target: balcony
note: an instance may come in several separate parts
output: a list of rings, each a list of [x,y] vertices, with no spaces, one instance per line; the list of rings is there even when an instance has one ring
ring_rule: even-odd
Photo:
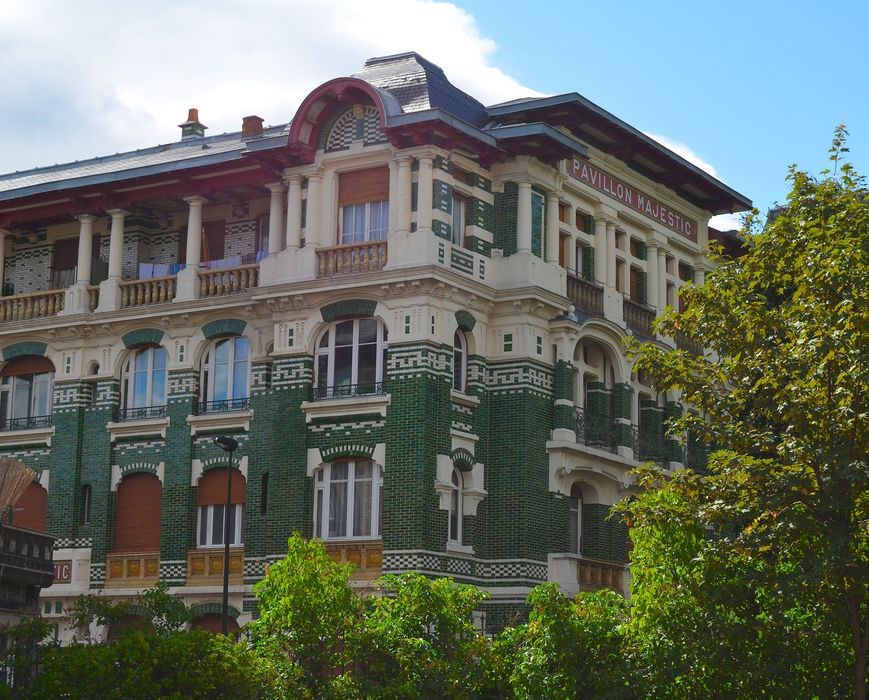
[[[595,316],[603,316],[603,287],[592,281],[588,280],[573,273],[569,272],[567,276],[567,296],[573,303],[577,310]]]
[[[188,551],[187,564],[187,586],[193,586],[211,585],[220,586],[223,582],[223,561],[224,551],[223,547],[216,547],[212,549],[196,549]],[[229,567],[229,585],[241,585],[243,581],[243,567],[244,547],[235,546],[230,548]]]
[[[249,396],[242,398],[236,398],[205,402],[200,402],[197,407],[198,415],[239,411],[248,411],[251,405]]]
[[[161,406],[137,407],[122,408],[119,412],[119,422],[142,420],[157,418],[164,418],[167,414],[167,405],[159,405]]]
[[[638,303],[626,297],[623,299],[623,316],[628,328],[637,335],[647,338],[654,338],[654,333],[652,327],[656,314],[654,309]]]
[[[676,345],[678,349],[687,351],[693,354],[701,356],[705,353],[702,345],[681,333],[676,333],[675,338]]]
[[[146,553],[115,553],[106,555],[106,573],[105,588],[146,588],[151,586],[159,579],[160,552],[148,552]]]
[[[614,420],[586,415],[584,409],[580,407],[574,407],[574,429],[578,443],[613,452],[616,452],[616,434]]]
[[[636,426],[632,426],[633,434],[633,449],[635,461],[644,462],[667,463],[667,444],[663,432],[659,433],[653,433],[646,431],[641,428]]]
[[[61,289],[52,289],[54,290],[32,292],[0,297],[0,322],[9,321],[30,320],[55,316],[64,308],[65,290]]]
[[[627,569],[625,565],[599,560],[576,554],[549,554],[548,579],[557,582],[567,595],[573,596],[582,591],[595,591],[606,589],[614,591],[625,596],[627,592]]]
[[[121,308],[169,302],[174,299],[176,292],[177,280],[175,275],[153,277],[121,282],[119,286],[121,291]]]
[[[354,587],[373,587],[375,581],[382,575],[382,541],[378,540],[354,541],[324,542],[327,553],[334,561],[351,563],[355,565],[350,581]]]
[[[343,399],[370,396],[381,396],[386,394],[386,381],[369,383],[337,385],[338,386],[316,386],[312,388],[312,401],[318,401],[332,399]]]
[[[52,415],[44,415],[42,416],[32,416],[0,419],[0,430],[5,431],[27,430],[47,428],[52,428]]]
[[[387,244],[386,240],[379,240],[317,249],[317,277],[329,277],[382,271],[385,267],[387,262]]]
[[[199,298],[225,296],[256,288],[259,282],[259,263],[199,271]]]
[[[20,612],[38,613],[39,589],[48,587],[52,584],[54,573],[52,560],[54,538],[46,534],[5,524],[0,531],[0,592],[0,610],[13,613]]]

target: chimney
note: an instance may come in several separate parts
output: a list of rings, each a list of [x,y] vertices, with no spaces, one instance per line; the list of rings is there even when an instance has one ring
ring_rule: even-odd
[[[263,119],[255,115],[251,115],[243,117],[242,129],[241,132],[242,138],[250,138],[260,136],[263,131]]]
[[[204,137],[206,126],[199,121],[198,108],[189,108],[187,121],[179,125],[182,130],[182,136],[181,141],[199,137]]]

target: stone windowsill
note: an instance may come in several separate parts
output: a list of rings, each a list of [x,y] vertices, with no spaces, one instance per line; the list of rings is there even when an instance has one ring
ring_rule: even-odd
[[[0,431],[0,446],[10,446],[43,443],[50,447],[52,438],[56,432],[53,426],[52,426],[43,428],[34,428],[18,430]]]
[[[310,423],[313,419],[326,417],[333,418],[369,413],[378,413],[385,418],[387,408],[391,402],[391,394],[332,399],[324,399],[316,401],[303,401],[300,407],[305,416],[306,423]]]
[[[191,430],[191,435],[195,435],[200,431],[205,431],[235,429],[241,429],[246,432],[250,432],[250,423],[254,412],[250,409],[235,411],[210,412],[197,415],[190,415],[185,419]]]
[[[480,399],[475,396],[451,389],[451,400],[458,404],[470,407],[478,407],[480,403]]]
[[[158,434],[165,439],[170,420],[168,416],[163,417],[117,422],[111,422],[107,423],[106,428],[110,435],[111,442],[115,442],[120,437],[153,435]]]

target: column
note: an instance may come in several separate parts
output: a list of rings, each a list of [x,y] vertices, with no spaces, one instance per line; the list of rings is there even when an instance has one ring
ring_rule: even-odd
[[[283,200],[284,188],[283,183],[279,182],[265,185],[271,194],[270,200],[268,240],[268,249],[269,255],[276,255],[282,248],[282,234],[284,230],[283,222],[282,218],[283,214]]]
[[[658,309],[662,311],[667,305],[667,291],[666,268],[666,254],[663,248],[659,248],[658,253]]]
[[[647,244],[646,266],[647,270],[647,303],[656,308],[660,313],[661,307],[659,306],[658,291],[658,266],[657,259],[658,249],[657,245]]]
[[[129,212],[122,209],[112,209],[107,211],[111,218],[108,274],[108,278],[120,282],[122,277],[123,260],[124,228],[125,217]]]
[[[605,219],[599,218],[595,218],[595,274],[597,281],[605,285],[612,279],[607,277],[608,270],[607,261],[607,223]]]
[[[186,267],[198,270],[201,259],[202,213],[202,207],[207,200],[200,196],[191,196],[183,199],[189,206],[187,229],[186,258]]]
[[[76,279],[76,284],[90,284],[92,258],[93,234],[93,224],[96,218],[95,216],[88,214],[77,216],[80,225]]]
[[[614,288],[616,287],[616,230],[614,222],[606,222],[606,254],[607,276],[608,284]]]
[[[291,175],[287,177],[288,188],[287,207],[286,236],[286,247],[290,249],[298,249],[301,242],[301,220],[302,206],[301,187],[302,179],[300,175]]]
[[[397,174],[398,182],[398,193],[396,231],[397,234],[409,234],[411,223],[411,194],[412,190],[411,173],[411,165],[412,159],[409,157],[402,157],[397,160],[398,170]]]
[[[5,273],[5,259],[6,237],[12,233],[5,229],[0,228],[0,296],[3,296],[3,292]]]
[[[418,184],[417,193],[417,230],[431,230],[432,224],[433,175],[433,158],[429,155],[419,157]]]
[[[517,252],[522,253],[531,253],[532,246],[531,207],[532,191],[531,182],[526,180],[518,182],[517,227]]]
[[[559,265],[559,196],[555,193],[548,193],[546,196],[546,224],[545,257],[546,261],[555,265]]]
[[[579,263],[577,259],[577,236],[571,233],[567,245],[567,254],[565,262],[568,269],[576,274],[578,273]]]
[[[321,230],[320,220],[322,175],[318,172],[308,175],[308,187],[306,203],[306,245],[322,246],[329,243],[321,239]]]
[[[695,271],[695,285],[699,287],[705,285],[705,280],[706,270],[702,268],[697,268]],[[0,271],[2,271],[1,267]]]

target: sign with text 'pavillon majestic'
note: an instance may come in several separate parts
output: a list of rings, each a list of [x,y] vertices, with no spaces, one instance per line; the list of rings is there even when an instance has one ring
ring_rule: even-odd
[[[568,160],[568,172],[572,177],[613,198],[650,219],[693,241],[697,241],[697,222],[674,211],[654,198],[644,194],[616,178],[595,167],[585,160],[575,157]]]

